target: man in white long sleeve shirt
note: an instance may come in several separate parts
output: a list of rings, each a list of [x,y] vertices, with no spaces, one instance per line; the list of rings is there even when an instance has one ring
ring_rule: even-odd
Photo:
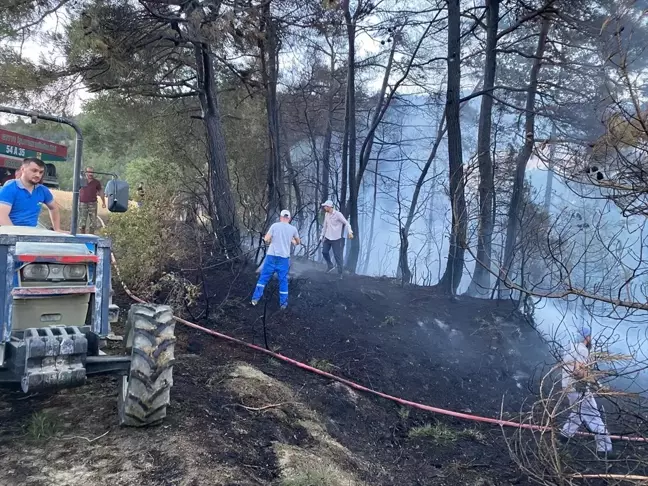
[[[344,246],[344,237],[345,229],[348,229],[348,238],[353,239],[353,233],[348,222],[341,212],[335,210],[331,200],[327,200],[322,204],[325,214],[324,222],[321,237],[323,244],[323,255],[328,267],[328,272],[330,272],[335,268],[331,260],[330,253],[332,248],[336,264],[338,273],[341,279],[343,274]]]
[[[595,398],[589,387],[592,363],[590,359],[591,335],[591,329],[587,326],[583,326],[579,331],[576,339],[563,354],[562,387],[567,396],[570,407],[569,418],[562,428],[562,434],[568,438],[573,437],[582,425],[590,432],[595,434],[596,450],[600,453],[609,455],[612,451],[612,443],[597,406]]]

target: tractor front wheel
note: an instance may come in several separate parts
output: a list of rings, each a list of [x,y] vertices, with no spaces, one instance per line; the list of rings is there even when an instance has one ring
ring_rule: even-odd
[[[174,335],[175,321],[170,307],[146,304],[136,304],[131,307],[128,316],[126,328],[126,346],[131,349],[131,365],[128,375],[121,378],[119,390],[119,420],[121,425],[140,427],[155,424],[163,420],[166,415],[166,409],[170,402],[170,389],[173,383],[172,372],[174,361],[174,349],[176,340]]]

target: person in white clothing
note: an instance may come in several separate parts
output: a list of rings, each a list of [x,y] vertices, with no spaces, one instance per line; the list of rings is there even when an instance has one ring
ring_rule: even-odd
[[[332,248],[338,273],[341,279],[343,274],[344,246],[344,237],[345,229],[348,230],[348,237],[352,240],[354,236],[349,223],[340,211],[335,210],[331,200],[327,200],[322,205],[325,212],[324,224],[322,229],[321,240],[323,244],[323,249],[322,254],[327,264],[329,273],[335,268],[330,257],[330,252]]]
[[[597,453],[612,453],[612,443],[598,408],[595,398],[590,389],[589,383],[593,383],[590,369],[593,364],[590,359],[590,350],[592,343],[591,328],[584,326],[579,329],[576,339],[568,348],[563,355],[562,378],[562,387],[567,396],[570,408],[570,413],[567,421],[562,428],[562,435],[568,438],[574,437],[581,425],[595,435]]]

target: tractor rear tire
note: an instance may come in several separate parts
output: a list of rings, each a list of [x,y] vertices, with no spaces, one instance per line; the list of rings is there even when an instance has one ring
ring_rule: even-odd
[[[166,409],[170,402],[170,390],[173,384],[172,373],[174,361],[174,350],[176,339],[174,335],[175,321],[170,307],[145,304],[136,304],[131,307],[127,321],[127,346],[132,346],[130,371],[127,376],[123,376],[120,383],[118,405],[120,425],[138,427],[151,425],[161,422],[166,416]]]

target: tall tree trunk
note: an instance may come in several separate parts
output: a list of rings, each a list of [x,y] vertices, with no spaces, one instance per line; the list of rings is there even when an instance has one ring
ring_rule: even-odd
[[[487,22],[486,27],[487,31],[483,89],[486,91],[481,100],[478,137],[478,160],[480,179],[479,185],[480,219],[478,238],[477,257],[474,274],[467,293],[476,297],[488,295],[491,287],[491,272],[490,274],[493,229],[492,210],[492,196],[494,192],[493,164],[491,154],[492,111],[493,107],[492,89],[495,84],[497,61],[496,47],[499,18],[499,6],[500,0],[487,0]]]
[[[344,214],[346,214],[347,202],[348,170],[349,133],[350,115],[349,108],[348,89],[345,96],[345,114],[344,129],[341,162],[341,178],[339,199],[340,203],[340,211]]]
[[[407,250],[409,246],[409,236],[412,225],[416,217],[418,202],[422,188],[432,163],[436,160],[436,154],[446,132],[446,126],[445,119],[441,118],[437,129],[436,138],[430,154],[420,174],[415,187],[405,223],[399,232],[400,239],[399,266],[401,278],[403,284],[410,283],[412,274],[409,266]]]
[[[208,206],[212,229],[221,243],[226,253],[230,258],[239,255],[241,251],[241,244],[234,199],[231,188],[224,135],[220,111],[218,103],[213,58],[208,45],[199,43],[194,43],[194,56],[196,60],[200,105],[207,138],[208,158]]]
[[[364,173],[369,163],[375,138],[375,132],[382,121],[399,87],[407,78],[424,40],[435,22],[431,21],[419,40],[407,64],[403,74],[392,86],[388,95],[386,95],[397,45],[401,38],[401,30],[394,31],[392,45],[385,70],[376,108],[367,134],[361,147],[357,177],[351,180],[351,184],[355,185],[356,203],[350,203],[350,213],[351,223],[358,220],[358,211],[357,200]],[[355,270],[361,243],[358,236],[351,243],[351,249],[347,266],[351,272]],[[405,247],[409,243],[405,241]]]
[[[333,127],[335,87],[336,80],[335,77],[335,52],[332,47],[330,62],[330,74],[327,104],[327,117],[325,133],[323,144],[322,171],[321,178],[321,183],[322,201],[318,201],[318,209],[320,202],[329,198],[330,186],[330,162]]]
[[[286,161],[288,169],[290,176],[290,181],[294,191],[295,197],[295,206],[290,205],[290,209],[297,217],[299,222],[303,222],[303,216],[299,216],[299,211],[301,211],[303,207],[303,202],[298,178],[298,174],[292,166],[291,157],[288,152],[286,155]]]
[[[351,242],[347,267],[350,272],[355,273],[360,251],[360,241],[358,231],[359,227],[358,200],[363,174],[369,162],[374,144],[376,130],[384,116],[386,110],[384,109],[385,101],[385,96],[393,64],[396,46],[396,35],[392,44],[380,91],[378,97],[377,102],[368,133],[362,145],[360,153],[360,166],[356,177],[355,162],[351,168],[349,177],[351,189],[349,205],[349,214],[355,238]],[[353,155],[355,161],[355,149]],[[355,93],[354,95],[354,106],[355,104]],[[355,130],[355,119],[354,122],[354,132]],[[355,30],[353,37],[355,40]],[[349,41],[351,44],[351,37]]]
[[[464,189],[465,183],[464,179],[460,119],[461,43],[461,31],[460,27],[461,19],[460,0],[448,0],[448,66],[446,108],[446,116],[448,147],[449,171],[450,184],[449,185],[452,215],[452,225],[450,239],[450,245],[446,269],[438,285],[449,294],[455,295],[461,280],[464,264],[464,252],[467,229],[467,219]]]
[[[295,197],[295,205],[292,204],[292,192],[288,188],[289,202],[287,207],[293,214],[297,222],[297,225],[300,229],[305,220],[304,215],[300,213],[304,207],[301,189],[299,182],[299,172],[293,167],[290,148],[287,143],[282,145],[283,155],[290,185],[293,189]],[[279,116],[279,121],[282,128],[283,140],[287,139],[286,133],[283,122]],[[317,184],[314,191],[317,196]],[[319,165],[319,160],[317,160],[317,164]]]
[[[431,254],[432,244],[432,240],[431,236],[434,232],[435,216],[435,208],[436,192],[435,181],[433,181],[430,189],[430,193],[428,201],[428,206],[426,209],[427,213],[426,218],[428,236],[426,244],[426,255],[428,259],[427,262],[429,266],[429,258]],[[432,168],[432,172],[435,177],[437,173],[437,159],[435,158],[433,162]]]
[[[397,278],[400,277],[402,286],[410,283],[412,278],[412,273],[409,267],[408,262],[409,239],[406,228],[404,226],[399,229],[399,237],[400,241],[399,250],[399,260],[397,272]]]
[[[355,273],[360,249],[360,237],[358,211],[358,197],[359,187],[356,182],[356,173],[357,169],[356,162],[356,108],[355,85],[355,52],[356,20],[355,15],[352,17],[348,9],[346,9],[345,13],[349,51],[348,56],[347,95],[348,125],[348,176],[349,198],[346,216],[350,217],[350,224],[355,237],[351,241],[346,267],[351,273]]]
[[[394,34],[394,38],[383,77],[381,89],[378,95],[376,105],[367,135],[362,144],[359,157],[360,164],[357,176],[357,181],[353,181],[359,187],[362,181],[363,175],[370,160],[375,139],[375,134],[380,124],[393,97],[394,92],[392,91],[386,101],[385,98],[387,89],[389,85],[389,79],[391,74],[396,47],[400,32],[398,35]]]
[[[372,148],[375,138],[375,133],[383,119],[400,86],[407,80],[415,60],[423,43],[435,22],[436,19],[431,21],[419,39],[409,59],[401,76],[393,85],[389,86],[389,80],[392,72],[395,53],[401,39],[402,30],[393,32],[393,40],[387,64],[385,70],[376,108],[367,135],[364,140],[361,148],[359,160],[359,167],[357,176],[356,185],[360,186],[365,171],[368,165],[371,156]],[[389,92],[386,96],[388,86],[390,88]]]
[[[376,160],[374,178],[373,194],[370,227],[367,240],[367,246],[365,259],[363,264],[362,273],[366,275],[367,273],[372,251],[375,245],[373,241],[375,225],[377,202],[378,184],[378,176],[380,150]]]
[[[268,140],[267,165],[267,177],[268,207],[266,223],[276,219],[286,203],[285,198],[284,178],[280,147],[279,126],[279,108],[277,99],[278,57],[279,50],[277,28],[276,23],[271,14],[271,2],[266,2],[263,8],[263,15],[261,19],[261,32],[265,34],[259,42],[262,70],[262,76],[265,92],[267,119]]]
[[[523,192],[526,167],[533,151],[535,136],[535,107],[538,88],[538,79],[541,68],[551,22],[549,17],[545,16],[542,20],[537,46],[532,67],[530,73],[530,77],[525,108],[525,143],[516,158],[516,171],[508,213],[507,230],[502,271],[499,280],[506,278],[512,266],[514,255],[514,248],[516,243]]]
[[[550,138],[550,144],[548,159],[547,174],[547,178],[545,190],[544,204],[544,208],[547,213],[549,213],[551,209],[552,197],[553,175],[554,165],[554,160],[556,145],[554,141],[556,137],[556,126],[557,125],[553,124],[551,133]]]
[[[323,200],[320,196],[320,185],[316,183],[314,190],[313,215],[313,219],[312,223],[309,228],[309,236],[308,245],[310,245],[310,231],[314,223],[315,229],[317,235],[319,236],[320,232],[320,228],[318,215],[320,214],[321,208],[321,201],[326,200],[328,196],[324,194]],[[316,158],[316,168],[315,172],[316,176],[316,181],[320,176],[320,162],[319,158]]]

